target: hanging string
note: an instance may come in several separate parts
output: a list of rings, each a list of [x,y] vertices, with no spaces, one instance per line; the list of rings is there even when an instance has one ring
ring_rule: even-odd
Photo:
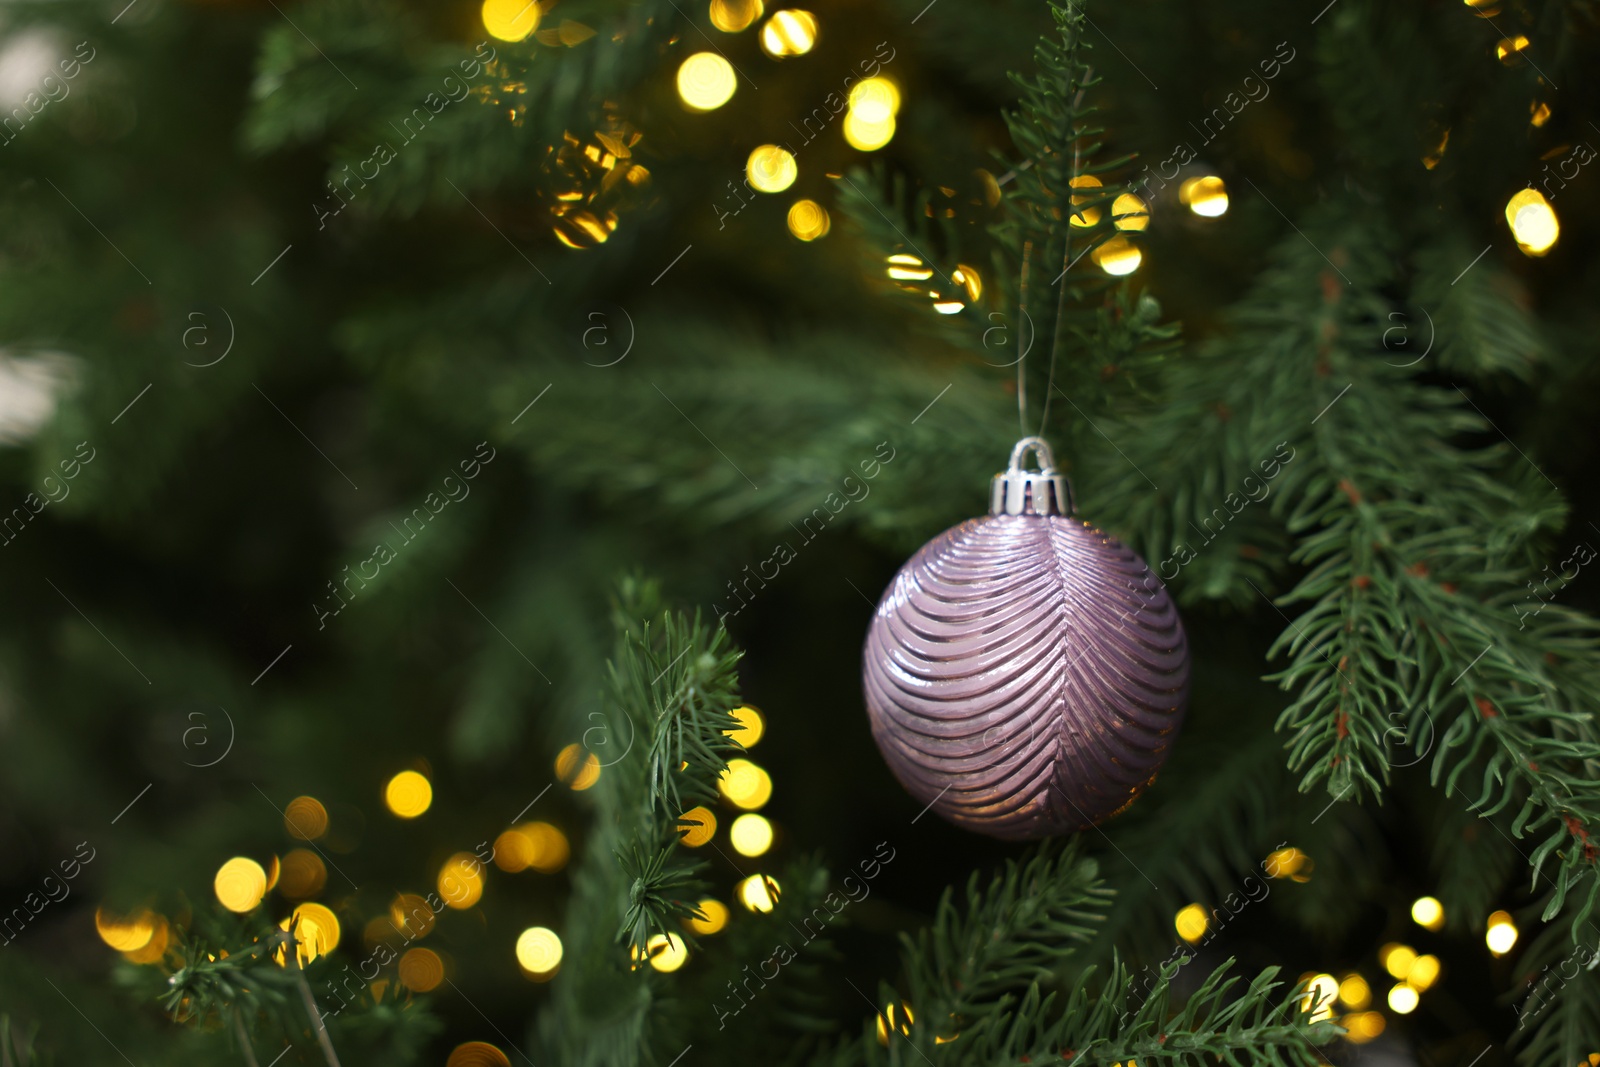
[[[1060,285],[1053,324],[1046,388],[1039,427],[1036,436],[1043,437],[1048,419],[1054,386],[1054,374],[1059,343],[1061,323],[1066,311],[1066,287],[1064,277]],[[1065,252],[1070,252],[1071,240],[1069,223]]]
[[[1045,394],[1037,436],[1043,438],[1048,419],[1054,386],[1054,374],[1062,339],[1062,332],[1067,306],[1067,273],[1074,262],[1071,256],[1072,219],[1078,214],[1072,210],[1073,182],[1081,173],[1082,140],[1073,130],[1073,159],[1067,190],[1069,216],[1065,229],[1063,255],[1063,269],[1056,283],[1060,286],[1053,325]],[[1079,89],[1073,103],[1073,110],[1081,108],[1087,85]],[[1092,81],[1092,68],[1086,68],[1084,82]]]
[[[1019,432],[1020,436],[1027,436],[1026,419],[1026,387],[1025,360],[1032,341],[1030,337],[1029,346],[1022,349],[1022,353],[1016,361]],[[1029,276],[1029,268],[1032,254],[1033,244],[1031,240],[1024,243],[1020,285],[1019,312],[1023,323],[1030,322],[1027,313],[1027,300]],[[1021,332],[1019,323],[1017,344],[1022,344]]]
[[[1071,180],[1079,176],[1081,164],[1081,138],[1073,137],[1073,164],[1068,184],[1069,216],[1063,252],[1063,269],[1057,279],[1060,286],[1052,332],[1046,387],[1039,426],[1035,436],[1043,437],[1047,426],[1054,385],[1054,374],[1061,341],[1061,330],[1066,310],[1066,275],[1075,261],[1071,257],[1071,216],[1077,213],[1071,211]],[[1028,289],[1033,241],[1024,240],[1019,291],[1019,316],[1031,328],[1028,343],[1016,361],[1019,433],[1027,437],[1026,412],[1026,358],[1035,334],[1028,313]],[[1047,147],[1044,156],[1026,160],[997,180],[997,186],[1003,186],[1051,154]],[[1073,109],[1081,108],[1087,87],[1085,83],[1074,97]],[[1093,68],[1085,68],[1084,83],[1093,81]]]

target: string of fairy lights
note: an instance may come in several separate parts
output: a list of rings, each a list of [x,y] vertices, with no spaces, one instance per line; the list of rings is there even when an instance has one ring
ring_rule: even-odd
[[[632,159],[630,150],[641,134],[615,122],[610,130],[595,131],[592,139],[567,131],[560,146],[552,146],[549,170],[568,180],[569,188],[553,197],[554,235],[567,247],[580,250],[604,243],[619,224],[615,212],[598,208],[601,195],[620,177],[637,186],[649,180],[649,170]],[[710,24],[723,34],[737,34],[755,27],[762,52],[776,62],[812,54],[821,30],[816,14],[791,7],[767,13],[762,0],[711,0],[708,10]],[[862,153],[878,152],[893,140],[903,101],[900,85],[891,77],[878,74],[854,82],[847,94],[838,134],[849,148]],[[731,103],[739,89],[739,76],[732,63],[715,46],[689,55],[676,68],[675,85],[680,104],[691,114],[708,115]],[[542,6],[522,0],[484,0],[481,10],[483,26],[495,38],[515,43],[532,39],[550,47],[570,47],[595,35],[592,28],[567,20],[556,27],[542,27]],[[1137,195],[1125,192],[1110,206],[1117,233],[1093,250],[1091,260],[1109,275],[1132,274],[1142,264],[1143,254],[1130,237],[1149,226],[1149,207]],[[766,143],[751,147],[745,162],[745,184],[752,194],[779,195],[793,187],[801,172],[795,154],[782,144]],[[1190,177],[1179,186],[1178,198],[1193,214],[1213,219],[1227,212],[1228,198],[1222,178],[1209,174]],[[832,228],[829,210],[813,198],[795,199],[784,216],[787,229],[796,240],[809,243],[826,236]],[[983,284],[976,270],[964,264],[956,293],[925,290],[935,312],[954,314],[974,301]],[[1100,179],[1084,174],[1071,183],[1085,192],[1074,196],[1073,226],[1090,227],[1100,222],[1104,209],[1086,205],[1099,200]],[[485,99],[505,105],[511,122],[520,122],[526,107],[516,99],[527,87],[512,82]],[[907,270],[934,270],[898,254],[890,264],[890,276],[904,283]],[[988,206],[997,206],[1001,190],[993,175],[980,170]]]
[[[625,146],[616,130],[595,132],[595,144],[569,132],[564,145],[552,150],[559,170],[577,179],[576,187],[555,197],[553,233],[569,248],[582,249],[604,243],[617,226],[616,212],[595,210],[597,196],[619,176],[636,185],[648,181],[648,170],[632,160],[627,149],[641,135],[629,129]],[[821,28],[816,14],[792,7],[767,13],[762,0],[712,0],[707,11],[712,28],[732,36],[755,27],[762,52],[777,62],[808,55],[816,48]],[[901,88],[893,78],[878,75],[856,82],[850,89],[839,134],[850,148],[863,153],[878,151],[892,141],[902,103]],[[594,29],[569,20],[541,29],[544,5],[523,0],[484,0],[481,11],[485,30],[498,39],[517,43],[532,38],[549,47],[570,47],[595,35]],[[714,43],[711,49],[691,54],[678,65],[674,83],[682,106],[692,114],[709,114],[729,104],[739,90],[739,74]],[[1110,208],[1115,232],[1091,251],[1091,262],[1106,274],[1119,277],[1136,273],[1145,259],[1135,237],[1151,224],[1150,206],[1129,191],[1116,197]],[[1560,225],[1546,192],[1552,179],[1564,185],[1563,176],[1545,175],[1543,191],[1532,182],[1509,198],[1503,214],[1519,249],[1531,258],[1545,255],[1556,244]],[[793,152],[778,144],[760,144],[750,149],[745,168],[746,186],[756,194],[780,195],[793,185],[801,172]],[[935,312],[954,315],[973,303],[983,285],[977,271],[964,263],[960,268],[967,281],[952,293],[906,285],[908,271],[935,271],[899,252],[888,263],[889,277],[927,297]],[[1195,216],[1216,219],[1227,212],[1230,200],[1222,177],[1201,172],[1180,183],[1176,200]],[[784,220],[791,235],[802,243],[818,240],[831,232],[828,208],[812,198],[792,202]],[[1073,179],[1072,226],[1087,227],[1100,223],[1099,179],[1084,174]],[[1523,61],[1531,39],[1521,34],[1502,38],[1495,47],[1495,56],[1508,67]],[[1421,163],[1431,171],[1447,151],[1450,130],[1443,127]],[[1499,14],[1499,0],[1464,0],[1474,13],[1488,20]],[[1549,103],[1536,100],[1530,106],[1530,125],[1543,128],[1552,115]],[[999,204],[1000,188],[993,175],[979,171],[989,207]],[[585,156],[592,174],[574,173],[573,157]],[[1561,145],[1542,156],[1546,161],[1568,154],[1572,146]],[[514,101],[508,110],[513,122],[520,121],[521,111]]]
[[[384,912],[367,918],[361,936],[367,951],[402,940],[407,947],[397,955],[392,976],[372,981],[369,988],[375,1002],[383,999],[392,982],[413,993],[430,993],[446,981],[454,965],[446,949],[417,944],[433,933],[442,910],[470,911],[483,900],[490,863],[504,874],[553,874],[565,868],[572,850],[564,832],[548,821],[527,821],[499,833],[489,858],[456,851],[438,867],[433,895],[399,891]],[[213,881],[214,898],[227,911],[246,916],[264,908],[286,912],[277,925],[282,931],[296,930],[298,963],[303,966],[338,949],[344,936],[339,912],[320,900],[328,886],[327,865],[317,843],[339,837],[327,806],[315,796],[294,797],[283,809],[283,828],[289,840],[306,844],[263,857],[233,856],[218,866]],[[718,807],[696,806],[679,818],[682,847],[696,849],[713,844],[721,834],[738,855],[753,859],[767,854],[779,839],[776,826],[759,812],[773,796],[772,777],[763,767],[743,756],[730,760],[718,783]],[[103,906],[95,911],[95,924],[102,941],[135,965],[161,965],[176,950],[174,931],[193,920],[188,907],[169,917],[147,907],[123,915]],[[525,979],[546,983],[559,973],[565,948],[558,932],[547,926],[530,926],[516,934],[510,949]],[[398,821],[422,817],[433,806],[433,786],[425,763],[388,777],[380,792],[383,808]],[[558,780],[576,793],[592,788],[606,771],[596,755],[573,743],[559,751],[553,764]],[[740,877],[728,890],[727,899],[753,914],[772,912],[782,889],[774,877],[758,873]],[[676,971],[688,961],[691,952],[681,936],[658,933],[632,962],[662,972]],[[685,920],[684,927],[703,937],[720,933],[733,918],[730,903],[709,895],[697,902],[703,917]],[[493,1043],[472,1040],[455,1048],[446,1067],[488,1067],[509,1062]],[[742,706],[731,713],[740,726],[727,734],[748,752],[765,735],[765,719],[756,707]],[[272,957],[281,967],[289,964],[282,945]],[[348,920],[353,904],[335,902]]]
[[[1385,1013],[1374,1006],[1374,985],[1360,970],[1349,970],[1338,976],[1331,973],[1308,971],[1298,976],[1305,989],[1302,1008],[1312,1014],[1312,1021],[1335,1020],[1346,1030],[1345,1040],[1361,1045],[1381,1035],[1388,1025]],[[1375,955],[1379,971],[1393,980],[1383,1000],[1387,1010],[1395,1015],[1408,1015],[1419,1007],[1422,995],[1438,982],[1444,971],[1438,956],[1419,952],[1412,946],[1398,940],[1382,944]],[[1303,883],[1309,881],[1315,869],[1314,861],[1301,849],[1286,847],[1270,853],[1260,866],[1270,879]],[[1185,905],[1174,915],[1174,928],[1181,939],[1192,945],[1199,944],[1215,926],[1220,927],[1228,916],[1196,902]],[[1495,911],[1485,920],[1485,943],[1490,954],[1497,958],[1509,954],[1520,934],[1509,912]],[[1445,908],[1437,898],[1423,895],[1412,903],[1409,916],[1415,925],[1433,934],[1443,930],[1446,920]]]

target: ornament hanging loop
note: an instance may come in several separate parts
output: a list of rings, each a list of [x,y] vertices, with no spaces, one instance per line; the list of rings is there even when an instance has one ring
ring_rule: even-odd
[[[1020,440],[1013,448],[1007,469],[992,479],[990,515],[1068,516],[1072,514],[1073,504],[1070,483],[1066,477],[1055,470],[1051,448],[1041,437],[1031,436]],[[1034,455],[1040,470],[1030,472],[1023,465],[1030,450]]]

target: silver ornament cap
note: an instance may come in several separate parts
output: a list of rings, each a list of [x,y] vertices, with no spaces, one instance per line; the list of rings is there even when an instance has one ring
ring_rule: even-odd
[[[992,477],[990,515],[1055,515],[1070,516],[1074,510],[1070,485],[1066,477],[1054,471],[1053,452],[1042,438],[1035,436],[1022,439],[1013,448],[1007,470]],[[1036,472],[1027,471],[1023,466],[1028,451],[1033,452],[1040,469]]]

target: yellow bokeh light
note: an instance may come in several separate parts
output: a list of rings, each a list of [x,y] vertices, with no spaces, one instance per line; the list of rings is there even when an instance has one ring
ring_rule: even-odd
[[[729,33],[739,32],[747,28],[765,12],[762,0],[711,0],[709,11],[710,20],[717,29]]]
[[[1430,954],[1420,956],[1415,960],[1405,976],[1406,982],[1420,992],[1425,991],[1433,985],[1440,975],[1441,969],[1441,963],[1437,957]]]
[[[1530,108],[1530,123],[1536,128],[1543,127],[1548,121],[1552,113],[1547,103],[1541,102],[1535,102]]]
[[[335,950],[339,944],[341,931],[338,919],[330,909],[319,903],[310,902],[299,905],[278,925],[285,931],[293,931],[298,943],[297,956],[302,967],[316,959]],[[282,966],[286,961],[286,953],[283,946],[279,946],[273,957]]]
[[[806,11],[795,9],[785,9],[774,13],[763,26],[760,35],[761,48],[772,58],[781,58],[805,54],[813,48],[816,42],[818,25],[815,16]]]
[[[917,255],[898,253],[887,257],[887,274],[889,278],[899,281],[919,281],[933,278],[934,270],[925,264]]]
[[[1508,912],[1497,911],[1488,917],[1486,933],[1486,945],[1496,957],[1508,953],[1517,941],[1518,931]]]
[[[1346,1039],[1352,1043],[1361,1044],[1371,1040],[1382,1034],[1386,1025],[1386,1020],[1380,1012],[1372,1011],[1360,1011],[1347,1014],[1342,1018],[1341,1023],[1347,1031]]]
[[[100,906],[95,913],[95,924],[97,932],[106,945],[120,952],[134,952],[150,944],[158,924],[158,917],[146,909],[127,916],[117,915]]]
[[[773,193],[781,192],[792,185],[799,173],[795,158],[789,151],[776,145],[768,144],[757,147],[751,152],[747,160],[746,175],[751,187],[760,192]]]
[[[712,52],[701,52],[690,56],[679,68],[677,76],[677,87],[680,98],[689,109],[701,112],[710,111],[722,106],[733,96],[737,86],[736,74],[730,63],[724,57]]]
[[[764,913],[771,912],[779,899],[781,891],[778,881],[770,876],[757,874],[747,877],[736,885],[735,892],[742,904],[750,911]]]
[[[1401,979],[1405,978],[1417,957],[1415,950],[1408,946],[1396,943],[1389,943],[1382,946],[1379,951],[1379,960],[1389,974],[1394,977]]]
[[[401,984],[414,992],[425,993],[432,991],[444,980],[445,970],[443,961],[437,953],[429,949],[417,947],[407,950],[401,957],[398,964],[398,977]]]
[[[911,1026],[914,1022],[914,1014],[909,1004],[903,1004],[898,1007],[891,1003],[876,1017],[876,1031],[878,1043],[886,1047],[891,1031],[903,1035],[909,1035]]]
[[[688,952],[683,940],[674,934],[664,934],[658,933],[651,936],[647,943],[647,953],[650,966],[658,972],[669,973],[677,970],[687,961]]]
[[[541,821],[519,825],[501,833],[494,842],[493,862],[502,870],[513,873],[531,869],[544,873],[553,873],[564,867],[570,856],[570,847],[564,834],[552,825]]]
[[[432,800],[432,789],[430,781],[422,774],[413,770],[407,770],[394,775],[386,784],[384,796],[386,807],[398,817],[408,819],[418,817],[430,808]]]
[[[382,943],[388,943],[396,931],[395,924],[388,915],[381,915],[371,918],[362,929],[362,943],[369,948],[373,948]]]
[[[1418,990],[1403,982],[1392,987],[1387,996],[1387,1003],[1390,1009],[1398,1014],[1408,1014],[1415,1010],[1419,1002]]]
[[[1553,209],[1541,192],[1530,187],[1519,191],[1508,200],[1505,210],[1505,215],[1521,251],[1531,256],[1542,256],[1555,244],[1559,236],[1559,224]]]
[[[530,977],[545,980],[554,975],[560,965],[563,955],[563,947],[559,936],[551,929],[544,927],[532,927],[524,930],[516,941],[515,953],[519,964]]]
[[[1139,197],[1130,193],[1120,194],[1113,202],[1112,207],[1113,221],[1116,229],[1136,232],[1145,230],[1148,226],[1150,219],[1147,206]]]
[[[968,303],[976,301],[983,291],[981,278],[975,268],[961,264],[950,274],[950,281],[959,288],[959,292],[943,297],[939,291],[929,290],[927,295],[934,301],[933,307],[936,312],[943,314],[956,314],[965,309]]]
[[[894,137],[896,130],[896,119],[892,115],[878,122],[868,122],[857,113],[852,111],[847,113],[842,125],[843,136],[849,146],[859,151],[874,151],[887,145]]]
[[[603,217],[587,210],[568,210],[560,214],[551,230],[566,247],[577,250],[595,247],[606,242],[617,227],[618,218],[615,212],[607,211]],[[598,778],[599,764],[598,758],[591,754],[586,762],[585,774],[592,768],[594,778]],[[641,167],[636,167],[628,172],[628,181],[635,182],[635,174],[645,170]],[[582,789],[593,783],[591,778],[587,784],[573,787]]]
[[[828,231],[828,217],[826,211],[813,201],[801,199],[791,208],[789,214],[790,229],[804,240],[820,237]],[[764,718],[758,709],[748,704],[731,710],[730,714],[740,725],[735,730],[725,731],[726,735],[746,749],[752,748],[764,736]],[[820,220],[814,218],[796,219],[796,214],[803,205],[808,205],[806,211],[820,213]],[[810,229],[820,223],[821,230],[808,237],[802,235],[797,227],[797,220],[803,224],[800,229]]]
[[[1314,864],[1308,855],[1299,849],[1290,847],[1275,851],[1266,858],[1264,869],[1270,878],[1288,878],[1301,883],[1308,881],[1314,869]]]
[[[585,752],[581,745],[574,743],[568,745],[560,751],[555,762],[555,769],[557,777],[575,791],[587,790],[597,782],[601,773],[601,767],[597,756],[591,752]]]
[[[1174,923],[1177,932],[1186,942],[1194,943],[1200,940],[1205,934],[1209,924],[1209,917],[1205,909],[1198,903],[1191,903],[1180,910],[1175,916]]]
[[[967,302],[976,302],[982,294],[983,289],[981,277],[975,268],[961,263],[952,273],[951,280],[954,284],[962,287]]]
[[[825,236],[831,228],[831,220],[827,210],[811,199],[801,199],[792,205],[787,215],[787,225],[791,233],[801,241],[809,242]],[[733,715],[746,725],[739,729],[726,732],[748,750],[761,738],[763,725],[759,714],[753,708],[741,708],[734,711]],[[741,717],[742,713],[749,718]]]
[[[690,918],[685,921],[693,932],[704,935],[716,934],[725,927],[730,916],[729,909],[718,900],[711,898],[702,898],[698,903],[698,908],[705,918]]]
[[[290,835],[301,840],[313,840],[321,837],[327,832],[329,821],[327,812],[323,804],[314,797],[300,796],[290,801],[285,809],[284,816],[285,828]]]
[[[1444,910],[1441,903],[1436,898],[1429,896],[1424,896],[1414,901],[1411,910],[1411,916],[1414,922],[1431,931],[1437,931],[1443,927],[1445,920]]]
[[[1360,974],[1350,973],[1339,983],[1338,998],[1348,1008],[1358,1011],[1366,1008],[1371,1002],[1370,986]]]
[[[544,822],[532,822],[517,828],[534,842],[535,855],[531,865],[538,872],[548,874],[561,870],[570,859],[570,846],[563,832],[551,824]]]
[[[773,829],[771,823],[760,814],[746,813],[736,818],[730,828],[729,837],[734,849],[742,855],[749,857],[755,857],[765,854],[771,847],[773,840]]]
[[[458,852],[450,857],[441,868],[437,881],[438,892],[447,906],[461,910],[469,909],[478,903],[481,898],[484,886],[483,867],[472,853]]]
[[[524,822],[494,838],[494,866],[511,873],[531,869],[544,873],[553,873],[565,866],[572,849],[566,843],[566,835],[547,822]]]
[[[446,1062],[446,1067],[511,1067],[510,1061],[506,1054],[496,1046],[484,1041],[470,1041],[458,1045],[451,1053]]]
[[[1106,274],[1114,276],[1125,276],[1137,270],[1142,261],[1142,254],[1136,245],[1119,235],[1112,237],[1101,244],[1091,253],[1091,258]]]
[[[1434,146],[1421,160],[1425,168],[1429,170],[1435,169],[1440,162],[1448,146],[1451,132],[1450,128],[1444,128],[1440,134]]]
[[[1097,206],[1074,212],[1070,219],[1070,225],[1077,227],[1089,227],[1098,222],[1102,214],[1101,208]],[[1102,188],[1101,180],[1091,175],[1078,175],[1069,180],[1071,188],[1097,190]],[[1096,200],[1099,194],[1087,194],[1071,196],[1071,202],[1074,207]]]
[[[152,933],[147,943],[135,949],[123,951],[123,958],[132,963],[142,965],[156,964],[162,961],[166,954],[171,938],[171,929],[166,919],[160,916],[154,916]]]
[[[683,814],[678,820],[682,843],[689,847],[700,847],[711,841],[716,831],[717,823],[714,813],[700,805]]]
[[[1531,42],[1527,36],[1521,34],[1498,41],[1496,48],[1497,59],[1509,66],[1514,62],[1518,54],[1528,48]]]
[[[324,888],[327,876],[326,866],[320,856],[308,849],[294,849],[284,856],[281,866],[280,890],[286,897],[303,899],[315,896]]]
[[[747,810],[758,810],[769,801],[772,791],[771,778],[765,770],[752,762],[741,758],[728,761],[728,766],[719,779],[718,786],[723,796],[737,807]]]
[[[541,11],[537,0],[484,0],[481,9],[481,16],[484,27],[491,36],[504,41],[518,42],[527,38],[539,26]]]
[[[1331,974],[1316,974],[1308,980],[1301,1006],[1302,1010],[1311,1013],[1310,1021],[1315,1023],[1333,1018],[1333,1006],[1341,985]]]
[[[433,928],[437,916],[424,898],[416,894],[402,893],[397,896],[390,906],[389,915],[394,929],[411,939],[425,937]]]
[[[872,77],[858,83],[850,90],[848,101],[851,113],[867,124],[878,124],[893,119],[899,111],[901,100],[898,88],[892,81],[883,77]]]
[[[1217,217],[1227,213],[1229,201],[1224,182],[1219,176],[1203,176],[1186,180],[1179,186],[1179,200],[1195,214],[1206,217]]]
[[[219,868],[214,879],[214,891],[220,903],[229,910],[238,913],[249,912],[257,906],[267,891],[267,878],[264,869],[254,860],[244,857],[233,857]]]
[[[531,838],[514,827],[502,832],[493,843],[493,861],[503,872],[516,873],[528,869],[532,864],[536,854],[535,845]]]

